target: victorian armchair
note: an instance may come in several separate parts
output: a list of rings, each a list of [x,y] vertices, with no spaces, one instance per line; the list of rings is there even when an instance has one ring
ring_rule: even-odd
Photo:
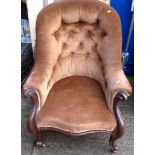
[[[122,116],[119,110],[119,102],[127,99],[131,92],[131,87],[122,69],[121,58],[121,49],[122,39],[120,19],[114,9],[102,2],[95,0],[65,0],[55,2],[42,9],[37,18],[36,25],[35,61],[33,68],[23,87],[25,95],[32,98],[34,105],[33,109],[28,119],[28,126],[29,132],[33,134],[36,138],[35,144],[39,146],[44,146],[43,141],[43,131],[49,130],[58,131],[69,135],[76,136],[97,132],[106,132],[110,134],[109,145],[112,152],[116,152],[117,148],[114,142],[124,134],[124,124]]]

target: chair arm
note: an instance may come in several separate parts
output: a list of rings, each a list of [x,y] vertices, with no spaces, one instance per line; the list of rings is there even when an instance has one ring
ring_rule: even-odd
[[[25,96],[30,97],[29,93],[28,95],[29,90],[33,91],[38,94],[39,100],[39,106],[41,107],[44,103],[45,102],[49,92],[48,83],[50,79],[51,73],[47,71],[49,70],[45,68],[44,69],[44,70],[40,68],[36,67],[35,66],[26,80],[23,86],[23,88]]]
[[[122,100],[127,100],[128,96],[130,96],[132,92],[132,89],[130,84],[125,75],[123,70],[122,69],[118,71],[108,72],[105,76],[106,86],[107,86],[105,95],[107,103],[111,111],[113,111],[113,104],[115,97],[116,97],[121,94],[122,94]]]

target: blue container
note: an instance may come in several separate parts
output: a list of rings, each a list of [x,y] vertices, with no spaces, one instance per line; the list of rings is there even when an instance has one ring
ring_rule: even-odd
[[[132,0],[111,0],[111,1],[110,5],[117,11],[120,17],[122,26],[122,40],[123,38],[122,45],[122,52],[125,52],[126,45],[128,37],[129,30],[133,12],[131,10]],[[133,28],[130,39],[129,46],[127,50],[127,51],[129,55],[127,62],[124,67],[124,69],[125,73],[129,74],[133,74],[134,72],[134,28]]]

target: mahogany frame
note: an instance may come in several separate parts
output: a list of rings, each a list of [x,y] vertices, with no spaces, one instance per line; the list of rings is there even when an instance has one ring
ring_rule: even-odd
[[[63,133],[67,135],[75,136],[79,136],[93,133],[97,133],[101,132],[104,133],[108,133],[110,134],[109,143],[110,150],[111,152],[115,152],[118,150],[118,146],[116,145],[115,144],[116,140],[120,138],[124,135],[124,123],[122,115],[120,111],[119,104],[120,106],[120,101],[126,101],[128,97],[127,93],[124,91],[119,91],[115,96],[113,102],[113,110],[116,121],[116,128],[111,132],[112,131],[102,130],[98,130],[90,131],[79,133],[72,133],[65,131],[64,130],[50,127],[45,128],[38,128],[35,121],[36,114],[39,110],[39,101],[40,99],[39,94],[36,90],[32,88],[29,88],[24,91],[24,95],[27,97],[32,99],[33,107],[28,119],[27,124],[28,131],[36,137],[35,143],[33,143],[37,146],[45,146],[45,144],[43,142],[43,131],[51,130],[53,131],[57,131]]]

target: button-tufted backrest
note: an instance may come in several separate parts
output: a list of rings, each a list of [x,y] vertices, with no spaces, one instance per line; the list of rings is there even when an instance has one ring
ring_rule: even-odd
[[[87,76],[91,78],[95,79],[100,82],[104,90],[106,84],[104,79],[107,73],[113,70],[119,70],[121,67],[121,30],[120,21],[118,16],[116,12],[109,6],[99,1],[95,0],[64,0],[56,2],[45,7],[39,14],[37,18],[36,27],[36,49],[35,64],[46,69],[51,78],[48,84],[49,90],[55,82],[63,78],[74,75]]]

